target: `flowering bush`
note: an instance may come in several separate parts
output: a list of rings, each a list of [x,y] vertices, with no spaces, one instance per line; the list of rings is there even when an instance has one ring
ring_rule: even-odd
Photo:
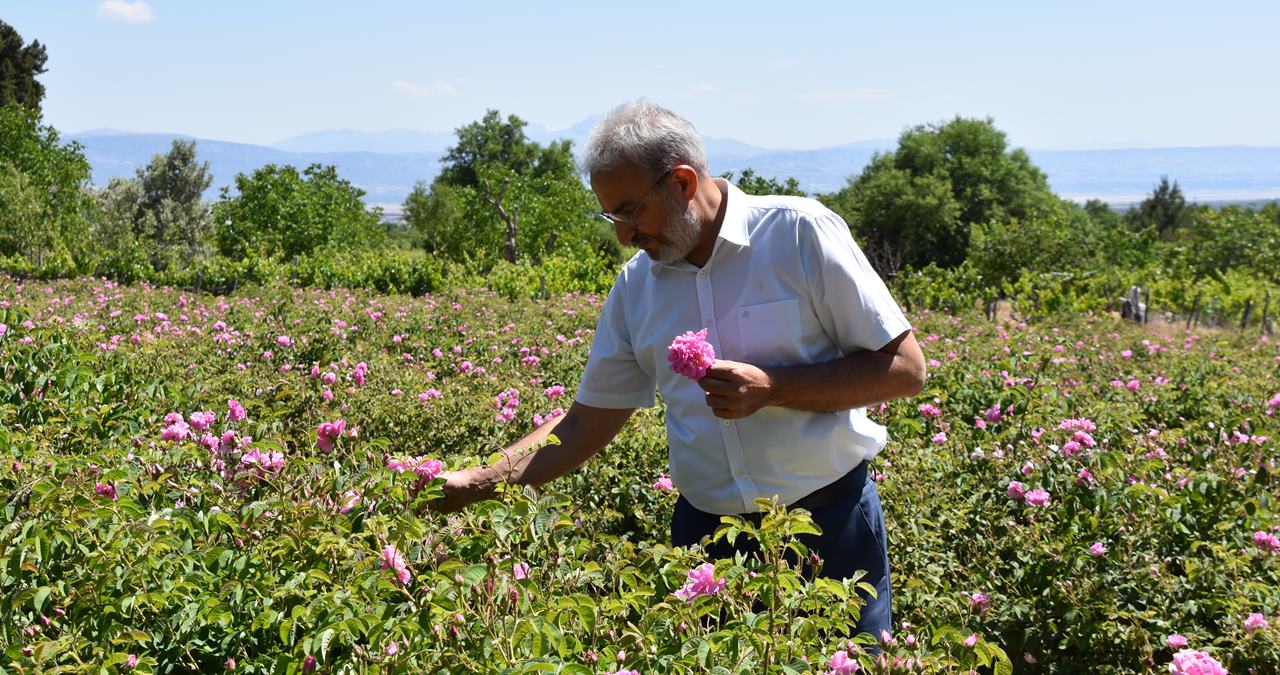
[[[1255,334],[1153,336],[1101,316],[1018,327],[934,312],[911,315],[931,367],[922,396],[869,409],[891,441],[870,470],[884,502],[894,583],[895,631],[881,636],[853,635],[859,582],[814,581],[793,560],[812,561],[797,537],[814,527],[804,514],[768,506],[760,525],[730,519],[716,536],[755,538],[763,558],[709,561],[699,548],[668,548],[668,518],[677,495],[667,475],[663,409],[643,409],[601,456],[543,489],[511,489],[458,515],[436,513],[442,470],[478,463],[572,400],[603,298],[573,294],[516,303],[482,290],[414,297],[270,287],[217,296],[102,281],[22,282],[0,277],[0,505],[0,666],[13,672],[64,669],[283,672],[395,671],[730,672],[898,672],[1141,673],[1216,664],[1233,672],[1270,672],[1280,660],[1274,617],[1280,609],[1280,521],[1275,480],[1280,349]]]

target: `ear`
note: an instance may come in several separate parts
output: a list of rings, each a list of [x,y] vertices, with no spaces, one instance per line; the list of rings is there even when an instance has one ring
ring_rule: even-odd
[[[685,164],[680,164],[673,168],[671,180],[678,186],[683,197],[687,200],[692,200],[697,192],[699,184],[699,175],[697,170],[690,166]]]

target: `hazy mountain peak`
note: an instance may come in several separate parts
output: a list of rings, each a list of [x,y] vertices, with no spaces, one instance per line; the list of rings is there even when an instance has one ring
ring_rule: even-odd
[[[1143,148],[1108,150],[1028,150],[1033,162],[1048,174],[1051,187],[1061,196],[1078,201],[1094,197],[1118,204],[1140,201],[1164,174],[1178,181],[1190,201],[1268,199],[1280,195],[1280,148],[1238,146],[1199,148]],[[219,188],[233,184],[236,173],[249,173],[269,163],[302,167],[315,163],[336,165],[339,174],[367,192],[366,202],[382,204],[401,203],[417,181],[431,181],[439,170],[439,157],[456,139],[453,131],[431,132],[398,129],[381,131],[327,130],[308,133],[268,146],[196,138],[198,159],[210,162],[215,182],[206,196],[214,199]],[[896,139],[876,139],[808,150],[767,149],[730,138],[704,138],[711,170],[717,174],[751,168],[758,175],[783,180],[793,176],[810,194],[840,190],[850,176],[856,176],[876,152],[895,149]],[[167,152],[173,139],[191,136],[97,129],[68,136],[82,144],[93,169],[93,184],[104,187],[115,176],[130,177],[155,154]],[[546,131],[530,127],[529,137],[540,142],[568,137],[580,149],[596,119],[589,118],[561,131]]]

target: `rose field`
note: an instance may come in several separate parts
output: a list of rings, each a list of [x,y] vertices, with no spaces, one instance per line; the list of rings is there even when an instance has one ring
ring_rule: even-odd
[[[805,550],[794,537],[813,528],[804,513],[771,507],[760,527],[730,522],[723,535],[759,538],[765,558],[709,561],[696,549],[670,549],[667,526],[676,495],[667,479],[662,405],[639,411],[615,441],[577,471],[541,488],[514,488],[456,515],[433,512],[440,471],[479,463],[570,405],[604,297],[586,293],[517,302],[482,290],[454,290],[418,297],[280,287],[249,288],[224,296],[98,280],[26,281],[0,276],[0,672],[246,672],[883,673],[1280,673],[1280,512],[1276,479],[1280,412],[1280,345],[1252,330],[1158,334],[1105,314],[1021,323],[926,311],[909,313],[930,368],[923,394],[874,408],[891,441],[871,465],[885,508],[892,565],[896,632],[877,636],[849,634],[858,612],[857,581],[811,580],[782,553]]]

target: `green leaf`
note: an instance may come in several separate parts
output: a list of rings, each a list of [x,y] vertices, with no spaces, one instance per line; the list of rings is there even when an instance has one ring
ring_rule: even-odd
[[[322,661],[327,661],[327,650],[330,643],[336,632],[333,628],[327,628],[321,632],[319,638],[319,653],[320,651]]]
[[[34,605],[37,613],[42,613],[44,605],[53,589],[49,587],[41,587],[36,593],[34,599]]]
[[[287,647],[291,646],[290,632],[293,622],[289,619],[285,619],[280,624],[278,632],[281,642]]]
[[[476,564],[468,567],[462,574],[463,584],[469,588],[475,586],[483,581],[486,577],[488,573],[488,569],[486,565],[480,564]]]

